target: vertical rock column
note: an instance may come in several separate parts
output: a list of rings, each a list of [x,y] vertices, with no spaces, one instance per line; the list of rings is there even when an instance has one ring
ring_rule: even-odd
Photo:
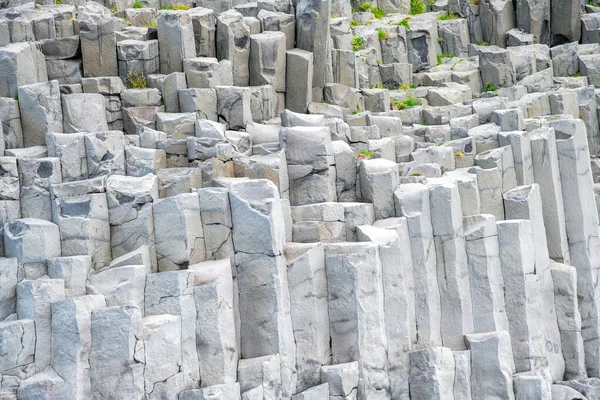
[[[219,60],[227,59],[231,61],[233,70],[233,84],[236,86],[249,86],[249,67],[250,45],[250,31],[243,19],[243,15],[235,10],[230,10],[220,14],[217,18],[217,24],[216,43],[217,41],[216,55]]]
[[[314,72],[313,66],[314,58],[312,53],[301,49],[291,49],[287,51],[286,72],[285,78],[286,80],[286,108],[295,112],[306,113],[308,109],[308,105],[312,100],[312,83]]]
[[[568,265],[552,262],[550,267],[554,284],[555,295],[554,298],[557,314],[557,318],[561,337],[561,342],[563,353],[565,360],[565,380],[582,379],[587,377],[585,362],[584,340],[581,333],[582,325],[581,316],[579,310],[577,291],[577,268]]]
[[[183,59],[192,58],[196,56],[193,25],[188,11],[162,11],[157,20],[157,24],[159,48],[160,70],[161,74],[169,74],[183,71]]]
[[[63,118],[61,101],[58,81],[54,80],[49,82],[31,84],[18,87],[19,104],[23,134],[24,146],[27,147],[45,145],[45,138],[46,132],[63,132]]]
[[[109,307],[104,309],[93,311],[91,321],[91,339],[90,366],[91,386],[93,398],[122,398],[139,399],[144,396],[144,357],[142,319],[140,311],[137,307]]]
[[[85,295],[76,297],[71,297],[52,303],[52,356],[51,365],[54,370],[65,382],[65,388],[73,395],[72,399],[79,399],[92,398],[90,369],[91,327],[91,315],[93,311],[106,308],[104,297],[100,295]]]
[[[96,178],[90,180],[71,182],[51,186],[52,213],[52,221],[58,225],[60,229],[62,256],[90,255],[92,262],[92,268],[98,270],[109,264],[112,258],[110,243],[110,231],[108,207],[106,195],[106,184],[104,178]]]
[[[554,380],[561,380],[564,374],[564,362],[554,300],[554,287],[550,267],[550,263],[542,212],[542,201],[540,195],[539,185],[534,184],[527,186],[521,186],[504,193],[505,214],[507,219],[525,219],[530,220],[534,245],[535,263],[535,274],[538,278],[540,294],[540,309],[542,320],[544,324],[545,348],[550,369]]]
[[[183,374],[183,387],[188,388],[196,388],[200,379],[199,370],[199,361],[196,346],[196,311],[193,293],[194,285],[194,272],[190,270],[182,270],[180,271],[170,271],[147,275],[146,280],[144,307],[145,316],[157,316],[161,314],[168,314],[180,317],[178,321],[181,335],[179,339],[181,348],[181,363],[180,370]]]
[[[561,174],[559,167],[554,129],[546,127],[534,130],[530,133],[535,183],[539,184],[542,201],[543,216],[549,255],[554,261],[569,263],[569,250],[565,225],[565,211],[561,181]]]
[[[409,353],[416,343],[417,334],[415,312],[413,270],[412,258],[409,262],[401,256],[405,248],[410,246],[409,240],[405,236],[405,242],[401,241],[396,229],[401,230],[400,225],[395,229],[387,229],[379,228],[368,225],[357,226],[357,239],[364,242],[371,241],[379,245],[380,258],[382,265],[382,280],[384,296],[385,324],[387,339],[387,354],[390,382],[390,392],[393,399],[409,398],[409,384],[408,380],[410,363]]]
[[[509,331],[508,319],[506,312],[504,293],[504,282],[500,262],[498,236],[495,217],[488,214],[481,214],[464,217],[463,222],[465,232],[466,246],[472,301],[474,333],[480,333],[501,330]]]
[[[160,272],[183,269],[192,264],[204,261],[205,255],[204,235],[202,225],[199,197],[197,193],[184,193],[156,201],[153,205],[153,214],[158,268]]]
[[[151,262],[153,272],[157,271],[156,244],[154,230],[153,209],[152,205],[153,201],[158,199],[158,182],[156,176],[150,175],[141,178],[112,175],[107,179],[107,201],[109,209],[109,218],[111,234],[111,246],[113,258],[119,257],[144,245],[149,247]]]
[[[21,186],[20,198],[21,208],[21,213],[24,218],[34,218],[43,219],[48,221],[52,220],[52,215],[50,189],[51,185],[63,182],[62,181],[60,162],[58,158],[24,158],[18,160],[19,181]]]
[[[279,138],[281,147],[285,149],[290,185],[290,204],[294,206],[325,202],[336,201],[336,182],[335,161],[329,128],[325,127],[287,127],[281,129]]]
[[[558,163],[562,185],[562,195],[564,199],[564,211],[571,264],[577,268],[577,276],[579,306],[582,322],[582,333],[585,344],[586,366],[589,377],[600,377],[600,314],[598,308],[599,288],[596,283],[600,266],[600,241],[598,229],[598,215],[596,210],[586,131],[583,121],[574,119],[558,121],[552,125],[557,133]]]
[[[84,73],[84,77],[118,76],[118,70],[115,28],[113,19],[109,9],[97,3],[93,2],[78,7],[78,23],[80,30],[81,47]]]
[[[386,355],[387,341],[384,312],[384,298],[382,276],[382,268],[378,245],[373,243],[342,243],[325,245],[325,256],[329,296],[329,312],[332,352],[334,364],[358,361],[360,374],[359,389],[359,398],[369,399],[374,398],[389,398],[388,364]]]
[[[296,7],[296,47],[313,53],[314,59],[314,72],[312,81],[313,95],[316,101],[320,101],[322,97],[322,91],[326,84],[332,82],[333,78],[330,45],[330,35],[329,22],[331,6],[331,0],[299,0]]]
[[[511,347],[511,336],[505,331],[491,332],[467,335],[465,339],[471,354],[471,392],[473,399],[495,398],[511,400],[515,398],[513,391],[513,382],[512,377],[515,372],[515,365],[513,359],[513,353]]]
[[[199,362],[201,386],[206,387],[214,385],[230,385],[236,383],[239,352],[238,341],[236,337],[234,291],[233,282],[231,274],[231,263],[229,259],[205,262],[189,266],[194,272],[195,281],[194,295],[196,315],[195,319],[196,333],[196,346]]]
[[[328,304],[327,299],[328,294],[323,245],[319,243],[303,244],[291,243],[286,246],[285,252],[290,290],[291,314],[296,346],[298,377],[297,392],[303,391],[320,383],[320,366],[331,364],[330,338]]]
[[[432,224],[437,260],[437,277],[442,311],[441,315],[442,331],[442,341],[445,346],[457,351],[465,349],[464,338],[465,334],[473,333],[473,317],[470,285],[463,227],[463,218],[458,187],[456,183],[446,179],[428,179],[430,194],[431,220],[436,222]]]
[[[37,279],[35,280],[23,280],[17,287],[17,315],[18,319],[29,319],[35,321],[35,371],[40,372],[51,364],[52,354],[52,314],[51,303],[65,298],[64,285],[63,280],[55,279]]]
[[[401,184],[394,193],[394,198],[397,215],[407,218],[414,269],[416,319],[417,323],[418,339],[417,346],[421,348],[442,344],[441,333],[441,308],[436,269],[436,253],[433,236],[433,231],[431,221],[429,189],[425,185],[417,183]]]
[[[509,323],[509,330],[514,357],[514,361],[517,372],[524,372],[547,366],[548,362],[546,356],[544,338],[544,322],[541,316],[538,278],[535,274],[535,251],[530,222],[526,220],[508,220],[497,223],[500,252],[500,258],[505,286],[505,300]]]
[[[235,252],[239,298],[239,310],[241,321],[241,355],[244,359],[271,355],[277,353],[281,354],[281,375],[284,397],[290,397],[296,390],[296,356],[290,308],[290,299],[285,261],[283,254],[285,239],[284,221],[278,189],[271,181],[261,179],[233,183],[230,187],[230,198],[233,226],[233,241]]]

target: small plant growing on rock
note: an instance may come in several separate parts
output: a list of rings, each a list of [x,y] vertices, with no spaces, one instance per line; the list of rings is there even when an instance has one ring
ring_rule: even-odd
[[[426,7],[421,0],[410,0],[410,13],[411,15],[415,15],[425,13],[426,9]]]
[[[359,26],[360,24],[357,22],[359,21],[353,20],[348,24],[353,27],[355,26]]]
[[[422,174],[418,172],[414,172],[409,175],[411,176],[422,176]]]
[[[367,3],[363,3],[359,5],[359,10],[362,12],[366,12],[370,10],[371,10],[372,7],[371,4]]]
[[[406,92],[410,89],[410,85],[408,83],[404,83],[399,86],[399,90],[404,90],[402,91]]]
[[[484,88],[484,92],[494,92],[498,89],[490,82],[486,82]]]
[[[459,150],[460,151],[456,151],[455,154],[455,156],[460,158],[464,158],[465,154],[464,152]]]
[[[444,21],[449,20],[453,20],[458,19],[458,15],[456,14],[451,13],[447,13],[438,17],[437,16],[437,20]]]
[[[364,45],[364,41],[363,38],[358,36],[354,36],[351,43],[353,48],[353,51],[357,51],[358,50]]]
[[[407,99],[403,101],[398,101],[396,100],[392,101],[392,108],[393,108],[397,110],[401,110],[420,105],[421,104],[420,100],[419,100],[415,98],[411,95],[409,95]]]
[[[185,11],[190,9],[191,8],[187,5],[183,4],[179,4],[175,3],[177,4],[171,5],[166,6],[160,9],[165,10]]]
[[[402,26],[406,29],[410,29],[410,25],[407,18],[406,18],[402,20],[401,20],[398,25]]]
[[[149,24],[144,25],[144,27],[150,29],[150,28],[154,28],[154,30],[157,26],[157,20],[156,19],[152,20]]]
[[[372,159],[373,155],[372,151],[364,150],[360,152],[354,157],[358,160],[368,159]]]
[[[143,4],[142,4],[141,0],[135,0],[132,7],[135,8],[143,8]]]
[[[389,38],[389,34],[382,29],[380,27],[377,32],[378,32],[378,36],[379,40],[387,40]]]
[[[437,61],[438,65],[441,65],[443,61],[443,58],[453,58],[454,56],[454,54],[452,53],[442,53],[442,54],[435,56],[437,57]]]
[[[381,19],[383,18],[385,14],[383,10],[379,8],[371,8],[371,11],[376,19]]]
[[[480,4],[480,0],[470,0],[470,4],[473,5],[478,5]]]
[[[126,80],[130,87],[134,89],[140,89],[147,88],[148,84],[147,77],[139,73],[135,72],[129,72],[126,76]]]

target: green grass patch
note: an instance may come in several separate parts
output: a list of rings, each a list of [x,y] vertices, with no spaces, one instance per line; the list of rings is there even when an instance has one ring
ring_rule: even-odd
[[[387,40],[389,38],[389,34],[382,29],[380,27],[377,32],[378,32],[378,36],[379,40]]]
[[[364,45],[364,41],[363,38],[358,36],[354,36],[351,43],[353,48],[353,51],[357,51],[358,50]]]
[[[148,83],[147,78],[146,76],[136,72],[131,72],[126,75],[126,80],[130,87],[135,89],[139,89],[148,88]]]
[[[497,88],[490,82],[486,82],[484,86],[484,92],[496,92]]]
[[[447,13],[438,17],[437,16],[437,20],[444,21],[449,20],[453,20],[458,19],[458,15],[456,14],[451,13]]]
[[[190,9],[191,8],[187,5],[181,4],[176,4],[172,5],[169,5],[162,8],[160,9],[163,10],[169,10],[182,11],[186,11]]]
[[[410,0],[410,14],[412,15],[416,15],[420,14],[425,13],[426,9],[426,7],[424,3],[420,0]]]

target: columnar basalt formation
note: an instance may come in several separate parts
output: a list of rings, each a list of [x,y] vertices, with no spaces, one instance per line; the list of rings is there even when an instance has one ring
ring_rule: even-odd
[[[561,400],[600,399],[600,2],[575,0],[85,0],[0,0],[0,399],[139,400],[484,400],[488,399]]]

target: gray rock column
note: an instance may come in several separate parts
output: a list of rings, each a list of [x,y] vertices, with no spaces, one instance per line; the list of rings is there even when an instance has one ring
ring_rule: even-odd
[[[68,182],[73,181],[84,180],[88,178],[87,157],[86,153],[84,135],[80,133],[71,134],[53,133],[46,133],[46,141],[48,157],[57,157],[60,161],[62,177],[63,182]]]
[[[250,45],[250,32],[243,20],[243,15],[235,10],[230,10],[220,14],[217,18],[217,27],[216,40],[218,44],[216,54],[217,57],[220,61],[226,59],[231,61],[233,69],[233,84],[236,86],[249,86],[249,67]]]
[[[201,7],[197,6],[189,11],[189,13],[192,23],[194,34],[196,54],[199,57],[216,57],[216,21],[214,9]]]
[[[104,309],[106,305],[102,295],[85,295],[77,297],[72,297],[52,303],[52,356],[51,365],[54,370],[65,382],[65,389],[72,394],[72,399],[83,399],[92,397],[90,367],[90,352],[92,336],[91,331],[91,316],[93,311]]]
[[[124,134],[119,131],[107,131],[105,132],[89,133],[84,136],[84,140],[87,157],[87,166],[89,177],[91,178],[99,176],[115,174],[122,175],[126,175],[125,161]]]
[[[21,111],[21,119],[23,130],[24,147],[29,147],[39,145],[45,145],[45,136],[46,132],[63,132],[63,118],[59,87],[58,81],[53,81],[20,86],[18,91],[19,99],[19,107]]]
[[[51,186],[52,215],[52,221],[57,224],[60,229],[62,256],[68,256],[87,255],[91,256],[92,268],[99,270],[108,265],[112,258],[110,244],[110,234],[109,215],[106,194],[106,186],[104,178],[96,178],[90,180],[65,183]]]
[[[337,200],[335,183],[336,177],[334,163],[335,162],[329,129],[325,127],[299,127],[288,127],[281,129],[279,138],[281,148],[285,149],[290,183],[290,204],[293,206],[333,201]],[[310,147],[311,151],[307,151]]]
[[[429,190],[425,185],[418,183],[401,184],[394,193],[394,199],[397,216],[403,216],[407,218],[414,272],[415,292],[415,301],[418,336],[418,347],[426,347],[440,345],[442,341],[441,334],[441,308],[436,267],[437,263],[431,218],[431,214]]]
[[[474,399],[482,398],[497,398],[510,400],[514,399],[513,384],[512,376],[515,372],[515,365],[513,359],[513,353],[511,347],[511,336],[505,331],[496,331],[494,332],[482,333],[467,335],[465,339],[471,354],[471,394]]]
[[[313,53],[314,59],[314,71],[312,83],[312,87],[319,91],[323,89],[326,84],[333,81],[331,64],[330,39],[330,33],[329,24],[331,4],[331,0],[299,0],[296,6],[296,47]],[[320,94],[317,98],[321,98]]]
[[[199,365],[199,359],[196,347],[196,311],[194,299],[194,271],[190,270],[179,270],[147,275],[146,279],[144,309],[145,316],[155,316],[166,314],[179,317],[179,324],[180,338],[174,339],[180,341],[180,370],[183,374],[183,386],[187,388],[196,388],[200,380]]]
[[[153,205],[154,233],[156,240],[156,248],[159,272],[182,269],[189,265],[204,261],[206,252],[204,242],[199,197],[197,193],[184,193],[178,195],[158,200]]]
[[[91,257],[86,255],[80,256],[73,256],[50,258],[47,261],[48,275],[51,279],[63,279],[65,286],[65,297],[71,297],[84,296],[87,292],[87,283],[88,275],[91,269]]]
[[[237,379],[237,369],[239,354],[238,342],[236,335],[234,288],[231,272],[231,262],[227,259],[200,263],[190,266],[194,273],[195,285],[193,289],[196,313],[195,326],[196,347],[199,360],[201,385],[206,386],[225,384],[230,385],[235,383]]]
[[[498,135],[498,139],[500,146],[511,146],[517,185],[529,185],[534,183],[532,152],[529,134],[525,132],[516,131],[514,132],[500,132]]]
[[[403,246],[410,247],[406,219],[399,219],[400,225],[386,229],[367,225],[357,227],[357,241],[373,242],[379,245],[380,258],[382,265],[382,279],[384,296],[385,324],[387,339],[387,347],[388,371],[390,379],[390,393],[393,399],[409,398],[409,384],[408,380],[410,364],[409,352],[416,346],[417,328],[415,310],[413,267],[412,259],[403,257],[404,250]],[[405,230],[405,234],[401,240],[397,232]],[[402,222],[405,229],[401,229]]]
[[[497,220],[504,220],[504,210],[502,200],[502,175],[499,169],[497,168],[484,169],[480,167],[470,167],[467,172],[476,174],[481,207],[481,213],[494,215]]]
[[[109,9],[95,2],[80,6],[78,10],[78,22],[80,33],[82,57],[83,61],[84,75],[88,77],[118,76],[118,70],[116,44],[115,26]]]
[[[465,334],[473,333],[473,319],[472,300],[463,226],[463,218],[458,187],[456,183],[444,178],[428,180],[432,224],[437,261],[437,276],[441,307],[442,341],[445,347],[455,350],[465,350],[464,338]]]
[[[560,44],[567,42],[579,41],[581,34],[581,22],[580,18],[581,10],[581,2],[574,0],[551,0],[551,30],[553,37],[553,42]]]
[[[239,309],[241,320],[241,358],[259,357],[277,353],[281,354],[281,377],[284,396],[289,396],[296,391],[296,356],[290,307],[290,298],[283,249],[285,241],[285,226],[278,189],[271,181],[261,179],[237,182],[230,186],[230,199],[233,227],[233,242],[236,253],[235,258],[239,291]]]
[[[54,279],[38,279],[34,280],[25,280],[18,284],[17,289],[17,315],[18,319],[29,319],[35,321],[35,371],[40,372],[50,365],[52,357],[52,316],[51,303],[65,298],[64,283],[62,280]]]
[[[394,192],[398,186],[400,179],[398,169],[398,165],[393,161],[382,159],[375,159],[371,160],[362,160],[359,165],[358,175],[360,184],[360,189],[359,200],[366,202],[373,203],[375,214],[375,219],[383,219],[392,217],[396,215],[393,200]]]
[[[554,305],[554,287],[550,267],[550,262],[542,212],[542,203],[539,186],[535,184],[528,186],[521,186],[504,193],[505,214],[507,219],[525,219],[530,220],[534,244],[535,264],[535,273],[538,278],[540,293],[540,311],[544,325],[545,347],[550,369],[555,380],[561,379],[564,374],[564,362],[562,353],[560,336],[556,312]]]
[[[20,158],[17,163],[19,172],[19,182],[21,186],[20,197],[21,213],[24,218],[34,218],[43,219],[48,221],[52,220],[50,188],[52,184],[57,184],[62,182],[60,163],[58,158],[45,157],[45,158]]]
[[[141,178],[112,175],[107,179],[107,200],[109,212],[109,220],[111,227],[111,246],[113,259],[145,245],[149,246],[152,267],[152,271],[156,273],[157,267],[152,202],[158,199],[158,185],[156,176],[150,175]]]
[[[562,185],[562,194],[564,201],[564,211],[571,264],[577,268],[578,276],[577,282],[578,286],[579,308],[582,321],[582,334],[585,342],[586,356],[586,368],[589,376],[595,377],[600,376],[600,350],[598,337],[599,321],[600,316],[597,303],[599,287],[591,283],[596,281],[600,264],[600,239],[598,235],[598,216],[595,205],[586,130],[582,120],[562,120],[552,124],[557,133],[558,166]]]
[[[331,364],[331,358],[329,317],[327,299],[328,294],[323,245],[319,243],[311,244],[299,244],[291,243],[286,246],[285,252],[290,290],[291,315],[296,345],[296,361],[298,373],[298,382],[296,390],[300,392],[321,383],[320,374],[321,366]]]
[[[18,272],[18,260],[15,258],[4,258],[0,258],[0,282],[3,284],[0,288],[0,320],[3,321],[12,314],[16,313],[16,288],[19,281]]]
[[[548,362],[546,355],[544,339],[544,323],[540,310],[540,303],[538,278],[535,274],[535,248],[531,228],[531,223],[527,220],[508,220],[497,223],[500,251],[500,259],[505,286],[505,299],[515,366],[517,372],[524,372],[547,366]]]
[[[554,128],[541,128],[530,132],[535,183],[539,184],[542,201],[542,205],[549,255],[554,260],[568,263],[570,259],[565,226],[565,211],[558,159]]]
[[[203,188],[198,190],[203,227],[203,231],[205,235],[206,260],[218,260],[228,258],[234,261],[234,251],[232,237],[232,223],[228,189],[222,188]],[[235,277],[235,268],[233,268],[233,273]]]
[[[300,49],[291,49],[287,51],[285,83],[286,85],[286,108],[292,111],[302,113],[306,113],[308,109],[308,105],[312,100],[312,84],[314,72],[313,65],[314,62],[313,53]]]
[[[160,63],[160,73],[165,74],[183,71],[183,59],[192,58],[196,56],[193,25],[188,11],[164,11],[159,14],[157,21]]]
[[[506,311],[504,293],[504,284],[499,255],[499,246],[496,219],[490,214],[481,214],[464,217],[463,222],[465,232],[466,246],[472,301],[474,333],[480,333],[501,330],[509,330],[508,320]]]
[[[285,34],[281,32],[268,32],[250,36],[249,78],[250,86],[271,85],[276,92],[286,92],[286,55]],[[301,78],[297,76],[296,79]]]
[[[104,309],[93,311],[91,321],[91,335],[90,370],[92,394],[93,398],[142,398],[144,394],[144,360],[142,336],[143,335],[142,318],[138,307],[109,307]]]
[[[47,272],[46,261],[50,258],[59,257],[61,253],[60,239],[58,226],[48,221],[44,220],[28,218],[6,222],[4,230],[4,247],[6,257],[10,257],[17,258],[19,263],[18,280],[28,279],[33,280],[44,276]]]
[[[364,399],[375,398],[389,398],[388,363],[386,357],[387,339],[384,314],[384,298],[382,276],[382,268],[378,246],[373,243],[344,243],[340,244],[328,244],[325,248],[325,262],[328,282],[330,327],[333,363],[343,363],[358,360],[361,381],[359,391]],[[370,326],[368,330],[362,330],[366,326]]]
[[[410,384],[410,398],[416,400],[423,400],[427,399],[436,400],[446,399],[450,400],[454,399],[453,393],[453,389],[455,377],[455,366],[454,357],[451,350],[445,347],[433,347],[425,349],[414,351],[410,353],[410,360],[411,364],[409,380]]]
[[[33,84],[39,82],[44,82],[48,81],[48,77],[44,54],[32,43],[12,43],[0,49],[0,81],[0,95],[4,97],[8,97],[12,98],[17,95],[19,86]]]
[[[560,332],[562,349],[565,360],[565,380],[580,379],[587,377],[585,362],[584,340],[581,333],[582,329],[582,324],[577,295],[577,268],[568,265],[551,262],[550,269],[554,283],[554,302],[556,309],[558,325]]]

